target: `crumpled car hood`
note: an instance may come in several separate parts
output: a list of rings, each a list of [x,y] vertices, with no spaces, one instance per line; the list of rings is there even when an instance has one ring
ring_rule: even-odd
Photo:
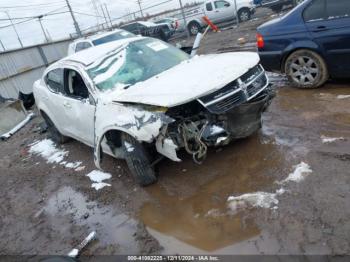
[[[162,73],[143,82],[140,82],[121,92],[120,91],[112,92],[108,94],[109,99],[116,102],[125,102],[136,103],[166,107],[172,107],[186,103],[213,92],[223,87],[227,84],[240,77],[250,69],[259,63],[259,57],[256,53],[248,52],[236,52],[234,53],[216,54],[199,56],[195,57],[180,64]]]

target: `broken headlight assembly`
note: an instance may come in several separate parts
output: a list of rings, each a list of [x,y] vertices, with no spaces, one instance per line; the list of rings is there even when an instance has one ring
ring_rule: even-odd
[[[142,104],[138,106],[141,106],[139,107],[146,111],[160,113],[166,113],[168,110],[168,108],[166,107],[155,106],[151,105]]]

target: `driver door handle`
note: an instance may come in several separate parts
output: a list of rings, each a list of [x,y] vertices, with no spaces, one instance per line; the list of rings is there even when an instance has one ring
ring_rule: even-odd
[[[312,31],[317,32],[324,31],[328,29],[326,26],[320,25],[322,26],[318,26]]]

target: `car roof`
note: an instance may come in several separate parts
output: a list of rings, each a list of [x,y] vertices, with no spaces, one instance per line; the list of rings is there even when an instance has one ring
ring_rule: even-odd
[[[118,29],[114,29],[116,30],[105,32],[103,32],[89,36],[82,38],[80,38],[74,41],[74,43],[81,42],[86,41],[84,40],[89,40],[93,41],[100,38],[116,33],[118,33],[126,30]]]
[[[57,63],[64,61],[71,61],[79,63],[85,65],[83,66],[87,66],[95,61],[100,58],[105,56],[109,53],[123,46],[141,39],[144,39],[144,37],[136,36],[135,37],[123,39],[107,43],[89,48],[68,56],[58,61]]]
[[[129,25],[136,24],[141,24],[145,26],[155,26],[155,23],[150,21],[137,21],[129,23],[128,23],[121,26],[121,28],[122,28]]]

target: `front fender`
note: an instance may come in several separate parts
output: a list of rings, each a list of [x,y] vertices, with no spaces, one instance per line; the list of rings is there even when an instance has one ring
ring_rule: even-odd
[[[96,167],[100,169],[101,153],[101,144],[106,133],[111,130],[116,130],[127,133],[139,141],[150,143],[159,135],[160,131],[163,126],[172,122],[173,120],[162,112],[153,112],[144,110],[139,106],[129,106],[118,103],[98,103],[96,107],[95,120],[95,130],[94,153],[94,160]]]

